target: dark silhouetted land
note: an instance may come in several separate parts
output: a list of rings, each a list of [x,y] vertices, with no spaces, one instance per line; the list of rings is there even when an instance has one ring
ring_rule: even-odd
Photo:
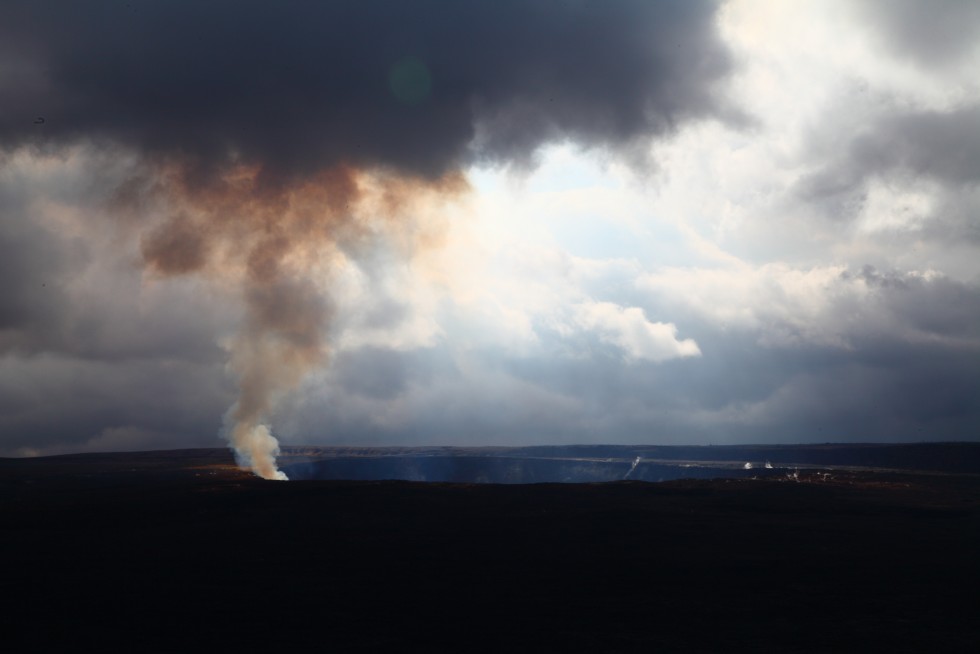
[[[978,445],[949,444],[930,446],[826,446],[788,450],[713,452],[709,458],[648,448],[628,481],[593,483],[494,484],[316,480],[264,482],[236,469],[226,450],[198,450],[0,460],[5,651],[509,651],[975,651],[980,631],[975,605],[980,577],[980,480],[974,468]],[[484,474],[513,467],[541,477],[575,470],[628,472],[637,447],[588,450],[386,450],[299,448],[285,452],[283,468],[328,477],[354,459],[394,466],[397,458],[485,458]],[[729,478],[683,479],[653,483],[632,478],[649,457],[651,475],[658,467],[729,471]],[[479,462],[466,461],[454,468],[440,461],[435,470],[476,470]],[[839,449],[823,466],[805,456],[827,456],[828,447]],[[746,472],[742,461],[764,463]]]

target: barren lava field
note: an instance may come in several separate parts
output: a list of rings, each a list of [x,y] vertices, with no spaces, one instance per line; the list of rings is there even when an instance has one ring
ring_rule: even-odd
[[[224,449],[0,460],[5,651],[425,651],[974,651],[980,635],[975,605],[980,577],[980,480],[976,473],[840,468],[830,475],[816,468],[799,468],[797,476],[562,484],[495,484],[314,480],[267,483],[237,469]],[[310,459],[310,451],[296,451],[282,460]]]

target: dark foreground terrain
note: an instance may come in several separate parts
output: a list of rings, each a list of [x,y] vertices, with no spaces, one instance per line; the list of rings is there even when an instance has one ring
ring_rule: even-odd
[[[980,476],[964,473],[807,468],[751,478],[518,485],[316,480],[266,483],[236,469],[225,451],[199,450],[0,460],[3,652],[142,651],[724,651],[976,651],[980,638]]]

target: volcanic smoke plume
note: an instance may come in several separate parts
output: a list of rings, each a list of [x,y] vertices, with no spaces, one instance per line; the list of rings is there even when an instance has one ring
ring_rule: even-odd
[[[274,464],[279,444],[264,422],[277,396],[298,384],[306,372],[321,363],[327,354],[322,336],[329,313],[310,276],[337,254],[334,245],[339,226],[351,217],[351,205],[358,195],[351,170],[342,169],[298,187],[260,187],[255,171],[243,170],[208,181],[204,187],[187,184],[184,171],[171,177],[164,192],[178,213],[143,239],[143,257],[148,270],[163,275],[197,273],[222,278],[239,286],[245,309],[244,323],[232,346],[231,365],[239,379],[239,399],[226,416],[227,434],[241,465],[249,467],[265,479],[286,479]]]
[[[274,465],[277,443],[265,423],[276,400],[328,357],[329,286],[339,264],[380,239],[404,246],[406,257],[421,242],[404,218],[418,198],[454,197],[467,187],[462,171],[469,164],[528,166],[540,145],[565,141],[641,159],[651,138],[670,133],[687,120],[736,115],[718,97],[715,86],[732,68],[715,30],[716,2],[676,1],[587,2],[503,0],[485,3],[373,0],[325,2],[185,1],[135,3],[9,0],[0,11],[0,155],[25,148],[54,154],[77,146],[119,153],[139,160],[144,176],[126,193],[136,213],[146,203],[165,207],[164,217],[141,232],[142,257],[148,274],[164,277],[195,275],[240,288],[245,315],[229,361],[239,380],[239,399],[226,415],[228,434],[241,462],[266,478],[283,478]]]
[[[325,338],[330,319],[329,292],[331,273],[376,234],[402,246],[409,257],[419,248],[425,215],[419,216],[419,205],[424,205],[424,214],[432,213],[436,201],[457,196],[469,187],[458,173],[433,180],[414,180],[338,166],[300,182],[286,185],[264,180],[256,169],[241,168],[205,181],[189,181],[188,171],[182,169],[153,175],[152,191],[171,215],[142,238],[143,263],[150,274],[161,276],[196,274],[239,287],[244,308],[244,323],[231,345],[231,366],[238,378],[239,398],[226,414],[227,434],[241,464],[266,479],[286,479],[274,464],[279,444],[265,423],[278,397],[298,385],[309,371],[324,363],[329,351]]]

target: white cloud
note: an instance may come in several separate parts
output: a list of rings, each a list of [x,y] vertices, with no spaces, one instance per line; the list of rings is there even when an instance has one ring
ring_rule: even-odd
[[[978,292],[975,286],[961,284],[934,270],[880,273],[871,267],[856,269],[836,265],[797,269],[782,262],[758,266],[743,266],[724,269],[665,269],[642,276],[636,286],[648,293],[653,302],[673,312],[691,312],[700,320],[722,329],[746,331],[756,335],[757,343],[765,347],[795,347],[803,345],[850,349],[869,339],[882,338],[913,343],[943,343],[951,347],[980,348],[980,339],[969,332],[969,319],[959,315],[974,310],[955,306],[956,302],[972,302]]]
[[[649,322],[640,307],[624,307],[608,302],[589,302],[575,306],[575,316],[578,323],[586,329],[595,331],[602,341],[613,344],[622,349],[628,360],[644,360],[656,362],[664,361],[668,359],[702,355],[697,345],[693,339],[677,340],[677,327],[673,323]]]

